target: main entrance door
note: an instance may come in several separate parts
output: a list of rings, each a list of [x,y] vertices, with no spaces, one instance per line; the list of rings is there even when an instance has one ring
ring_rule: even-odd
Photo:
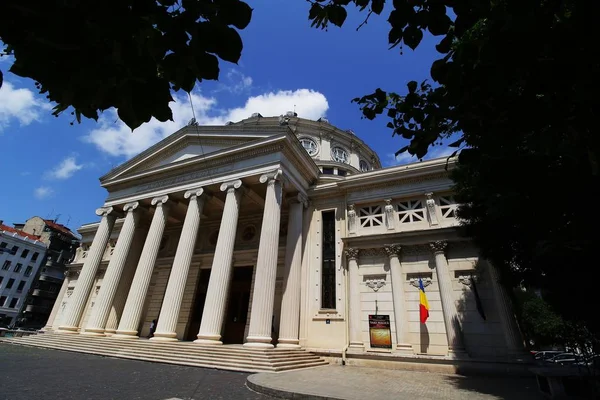
[[[233,275],[230,285],[228,302],[225,322],[222,337],[223,344],[240,344],[244,342],[244,334],[247,321],[251,290],[251,285],[253,270],[253,266],[247,267],[237,267],[233,268]]]

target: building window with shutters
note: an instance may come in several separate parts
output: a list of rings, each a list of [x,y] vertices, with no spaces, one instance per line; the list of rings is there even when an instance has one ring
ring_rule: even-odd
[[[335,266],[336,260],[336,246],[335,235],[336,231],[335,210],[322,211],[322,254],[321,285],[322,289],[321,296],[321,309],[336,309],[336,270]]]

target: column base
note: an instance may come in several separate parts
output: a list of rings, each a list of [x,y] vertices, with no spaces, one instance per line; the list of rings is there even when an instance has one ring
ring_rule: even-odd
[[[219,340],[215,340],[200,338],[197,339],[193,341],[195,342],[192,343],[198,343],[196,344],[203,345],[212,346],[217,345],[215,346],[223,345],[223,342]]]
[[[464,348],[450,348],[448,352],[448,356],[453,359],[467,359],[471,357],[469,355]]]
[[[55,332],[59,333],[72,334],[77,334],[79,330],[79,328],[78,327],[70,326],[59,326],[58,330]]]
[[[122,330],[117,330],[115,334],[111,336],[114,338],[123,339],[139,339],[139,336],[137,335],[137,331]]]
[[[106,329],[104,333],[105,335],[105,336],[109,337],[114,335],[115,333],[116,335],[116,330],[114,329]]]
[[[298,339],[290,339],[280,338],[279,340],[278,338],[277,348],[300,348],[299,341]]]
[[[148,340],[152,341],[173,342],[179,340],[175,337],[178,335],[174,332],[155,332],[153,336]]]
[[[82,335],[93,336],[105,336],[104,333],[104,329],[98,328],[87,328],[82,332],[81,333]]]
[[[396,347],[395,352],[404,355],[414,355],[414,353],[412,345],[403,343],[401,344],[397,344]]]
[[[242,345],[246,347],[265,348],[274,348],[274,345],[270,342],[272,342],[272,338],[270,337],[264,336],[249,336],[245,339],[248,341]]]

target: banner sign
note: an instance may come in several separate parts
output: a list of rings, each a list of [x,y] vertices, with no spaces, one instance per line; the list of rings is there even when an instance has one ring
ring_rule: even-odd
[[[392,349],[392,341],[390,325],[390,319],[389,315],[369,315],[369,324],[370,340],[370,344],[372,348],[377,348]]]

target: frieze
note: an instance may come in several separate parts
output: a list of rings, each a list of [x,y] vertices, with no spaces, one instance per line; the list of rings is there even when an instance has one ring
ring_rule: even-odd
[[[167,187],[172,186],[176,184],[183,183],[191,180],[195,180],[217,174],[228,172],[233,170],[233,165],[229,165],[227,166],[202,170],[179,175],[174,177],[165,179],[139,186],[135,189],[134,193],[137,193],[155,189]]]
[[[360,249],[360,257],[369,257],[386,255],[386,254],[383,248],[369,248],[367,249]]]
[[[430,246],[426,244],[418,244],[420,245],[416,245],[404,246],[402,247],[402,251],[403,255],[411,256],[418,255],[426,254],[430,254],[431,250]]]

